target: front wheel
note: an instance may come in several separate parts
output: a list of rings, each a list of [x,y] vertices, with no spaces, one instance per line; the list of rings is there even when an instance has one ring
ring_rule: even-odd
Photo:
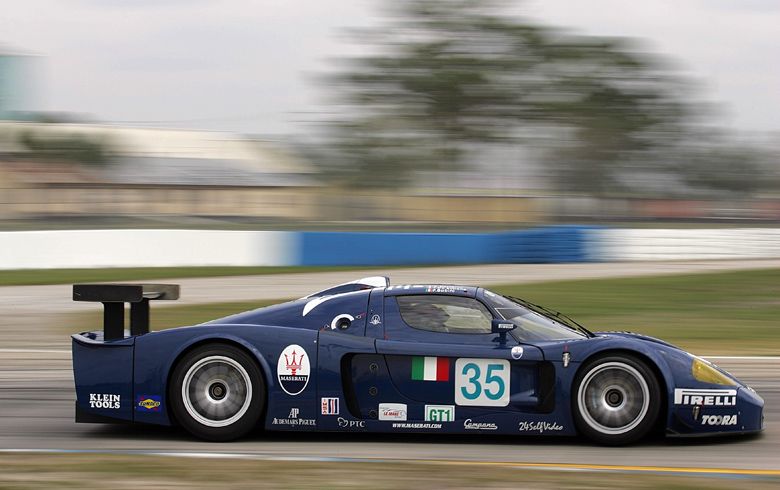
[[[654,427],[659,415],[662,397],[659,383],[652,371],[644,362],[630,355],[615,355],[596,359],[587,363],[580,371],[575,379],[573,397],[573,413],[576,425],[581,432],[591,439],[602,444],[615,445],[627,444],[637,441],[649,433]]]
[[[197,348],[187,354],[175,367],[171,381],[168,394],[174,416],[179,424],[195,436],[209,441],[224,441],[236,439],[246,434],[256,427],[261,415],[265,401],[265,389],[261,373],[255,361],[241,349],[225,344],[212,344]]]

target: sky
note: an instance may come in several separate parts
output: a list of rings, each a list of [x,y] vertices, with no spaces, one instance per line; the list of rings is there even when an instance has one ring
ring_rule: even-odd
[[[315,113],[322,111],[327,92],[316,85],[316,76],[332,68],[336,58],[361,52],[362,47],[344,33],[346,28],[377,26],[377,0],[0,0],[0,49],[33,54],[36,79],[29,84],[35,96],[34,109],[85,114],[98,120],[130,124],[230,131],[269,135],[305,132]],[[622,0],[529,0],[512,2],[511,11],[547,25],[561,27],[583,34],[641,38],[643,50],[668,56],[695,85],[697,98],[716,104],[715,123],[740,131],[759,132],[780,131],[780,35],[780,3],[776,0],[653,0],[648,3]]]

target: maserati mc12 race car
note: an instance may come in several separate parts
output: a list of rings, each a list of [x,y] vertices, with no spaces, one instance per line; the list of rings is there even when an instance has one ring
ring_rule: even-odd
[[[104,329],[72,335],[77,422],[128,422],[180,426],[201,439],[223,441],[238,438],[259,427],[271,431],[402,432],[563,436],[583,435],[601,444],[629,444],[655,431],[677,436],[692,436],[753,433],[763,429],[763,400],[754,390],[720,368],[661,340],[627,332],[591,332],[564,316],[521,299],[504,296],[480,287],[449,285],[391,285],[386,277],[370,277],[330,288],[293,301],[244,312],[197,325],[149,332],[149,301],[178,299],[178,286],[154,284],[74,284],[74,300],[104,303]],[[124,330],[124,303],[130,303],[130,330]]]

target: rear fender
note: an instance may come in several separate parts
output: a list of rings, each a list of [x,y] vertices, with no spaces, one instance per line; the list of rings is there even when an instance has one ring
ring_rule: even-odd
[[[134,375],[135,379],[135,398],[137,402],[134,411],[134,421],[163,425],[172,425],[171,417],[168,412],[167,389],[170,377],[177,362],[190,350],[204,344],[222,342],[236,345],[244,349],[256,359],[261,369],[269,393],[276,391],[275,369],[266,360],[267,355],[260,351],[274,340],[262,340],[274,338],[273,332],[269,335],[268,330],[291,330],[283,327],[255,326],[243,325],[206,325],[165,330],[138,337],[136,342]],[[147,399],[155,400],[161,402],[156,411],[137,404]],[[317,332],[310,332],[315,337]]]
[[[74,378],[76,391],[76,404],[77,422],[88,422],[105,418],[129,421],[133,421],[133,373],[134,337],[106,342],[83,334],[72,335],[72,354]]]

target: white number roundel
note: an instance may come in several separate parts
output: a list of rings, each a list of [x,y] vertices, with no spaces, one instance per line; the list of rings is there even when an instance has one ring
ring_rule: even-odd
[[[459,358],[455,364],[455,405],[470,406],[508,406],[510,398],[510,365],[507,360],[497,359],[481,359]]]

